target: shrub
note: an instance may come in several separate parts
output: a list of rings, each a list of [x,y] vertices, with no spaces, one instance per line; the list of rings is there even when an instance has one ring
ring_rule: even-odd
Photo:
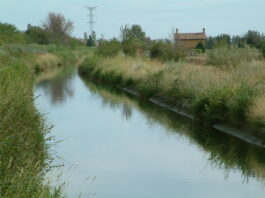
[[[244,62],[249,62],[258,58],[260,55],[259,51],[257,49],[248,47],[248,46],[243,47],[245,48],[229,47],[221,47],[210,50],[208,54],[208,63],[213,65],[222,66],[235,67],[240,64]]]
[[[79,67],[79,70],[80,74],[87,76],[91,75],[90,74],[95,68],[98,64],[99,60],[99,58],[95,56],[90,57],[92,56],[89,57],[87,58],[86,59]]]
[[[40,27],[36,26],[30,26],[29,24],[27,31],[25,32],[27,37],[28,42],[30,43],[47,44],[49,43],[48,38],[48,32],[47,32]]]
[[[179,46],[171,43],[168,43],[160,41],[154,43],[150,50],[150,57],[152,58],[156,58],[162,61],[167,61],[172,60],[176,61],[180,60],[180,59],[185,57],[185,50]]]
[[[248,109],[253,98],[256,94],[256,89],[252,87],[249,86],[246,82],[242,82],[240,87],[233,91],[232,98],[231,96],[230,101],[231,101],[229,105],[230,116],[231,120],[244,121],[246,120],[247,114]]]
[[[200,42],[196,45],[196,49],[201,50],[201,52],[205,52],[205,47],[203,43],[201,42]]]
[[[211,89],[207,94],[200,96],[193,101],[192,108],[193,111],[196,115],[210,123],[214,123],[218,121],[222,121],[227,120],[227,113],[229,109],[228,110],[227,101],[229,97],[230,99],[231,93],[228,89],[224,88],[219,88],[221,89]]]
[[[247,44],[252,47],[259,48],[261,47],[263,39],[264,39],[264,35],[263,35],[260,33],[256,31],[250,30],[243,36],[243,39],[246,43]]]
[[[25,39],[23,33],[18,30],[15,26],[7,23],[1,23],[0,21],[0,44],[11,43],[25,43]]]
[[[73,30],[74,26],[73,22],[71,20],[67,20],[63,15],[57,13],[51,12],[50,12],[47,17],[47,18],[43,24],[43,28],[48,32],[49,36],[49,40],[53,43],[64,43],[67,41],[71,34]]]
[[[155,43],[154,43],[150,50],[150,57],[153,58],[160,58],[158,59],[164,60],[165,58],[165,44],[162,42],[157,42]]]
[[[136,42],[132,40],[129,40],[122,42],[122,49],[125,54],[126,55],[131,56],[135,56],[137,54],[138,46],[137,42]]]
[[[121,46],[120,42],[116,39],[113,39],[109,41],[105,40],[101,40],[99,43],[99,45],[96,53],[99,55],[110,57],[112,57],[118,55],[119,52],[121,48]]]

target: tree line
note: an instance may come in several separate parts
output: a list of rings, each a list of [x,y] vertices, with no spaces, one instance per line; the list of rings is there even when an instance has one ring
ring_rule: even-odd
[[[185,48],[175,40],[175,35],[173,35],[173,38],[152,40],[150,37],[146,36],[146,34],[140,25],[126,25],[120,28],[120,38],[113,38],[108,40],[104,39],[99,39],[97,53],[104,56],[116,56],[121,50],[125,55],[134,56],[138,54],[143,55],[148,55],[152,58],[157,58],[163,61],[174,60],[178,60],[182,58],[186,55],[189,50]],[[255,48],[262,52],[265,57],[265,35],[257,31],[250,30],[242,36],[233,36],[226,34],[221,34],[214,37],[211,36],[207,38],[205,44],[199,43],[194,51],[202,53],[206,50],[209,50],[219,48],[243,48],[248,47]]]
[[[70,20],[65,18],[63,15],[51,12],[50,12],[44,22],[39,26],[35,26],[28,24],[26,31],[21,31],[17,29],[14,25],[6,23],[0,23],[0,44],[24,43],[48,44],[59,44],[74,45],[82,43],[77,39],[71,36],[71,34],[74,28],[73,22]]]

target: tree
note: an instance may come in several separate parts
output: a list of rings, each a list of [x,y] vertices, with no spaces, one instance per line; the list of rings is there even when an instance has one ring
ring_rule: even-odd
[[[262,44],[262,42],[264,39],[264,35],[263,35],[260,33],[256,31],[250,30],[243,36],[243,38],[246,43],[247,44],[251,46],[251,47],[260,48],[261,48]]]
[[[243,48],[245,45],[244,39],[240,36],[233,36],[231,40],[231,44],[234,46],[241,48]]]
[[[57,13],[50,12],[47,17],[46,21],[43,24],[44,29],[49,33],[49,36],[53,43],[64,43],[70,36],[73,30],[74,26],[73,27],[73,22],[69,20],[66,20],[64,16],[60,14],[55,14]]]
[[[205,43],[207,49],[213,49],[214,45],[214,41],[215,41],[214,37],[209,36],[206,41],[206,45]]]
[[[132,40],[139,41],[143,41],[141,42],[145,41],[145,33],[142,29],[140,25],[132,25],[131,27],[128,25],[124,25],[126,26],[121,28],[121,33],[122,41]]]
[[[123,50],[126,55],[134,56],[137,52],[142,51],[143,51],[145,47],[146,35],[144,31],[142,29],[140,25],[136,25],[128,26],[130,25],[125,25],[125,26],[121,28],[121,32],[122,48]]]
[[[22,32],[19,31],[14,25],[6,23],[1,23],[0,21],[0,44],[7,43],[23,43],[25,42],[25,38]]]
[[[36,26],[32,26],[29,24],[26,32],[25,33],[27,37],[28,42],[36,43],[41,44],[47,44],[49,43],[48,32],[41,28],[42,27]]]
[[[214,47],[220,47],[229,46],[231,43],[231,36],[227,34],[221,34],[217,36],[216,35],[214,43]]]

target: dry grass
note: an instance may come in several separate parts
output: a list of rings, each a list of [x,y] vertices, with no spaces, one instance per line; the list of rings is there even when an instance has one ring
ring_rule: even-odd
[[[135,58],[118,56],[110,58],[97,58],[100,60],[90,64],[89,69],[86,69],[86,64],[79,69],[83,71],[87,70],[86,75],[91,75],[97,78],[105,80],[116,84],[128,86],[128,81],[133,81],[129,85],[146,97],[158,96],[167,102],[174,104],[181,101],[189,105],[192,111],[210,122],[223,121],[236,121],[245,122],[250,120],[256,115],[265,118],[264,109],[264,97],[258,100],[257,97],[265,91],[264,81],[265,77],[265,62],[261,60],[253,60],[238,63],[235,67],[218,67],[211,65],[204,65],[187,62],[168,62],[164,63],[146,58],[137,57]],[[250,105],[254,102],[258,104],[256,108]],[[252,108],[251,112],[248,108]]]
[[[38,68],[42,71],[48,70],[57,66],[61,64],[60,62],[61,62],[60,58],[57,56],[53,54],[49,53],[41,53],[43,54],[39,54],[35,55],[35,65],[37,65],[41,68]]]
[[[118,57],[109,58],[105,58],[103,62],[99,65],[99,69],[103,69],[102,70],[107,72],[112,71],[114,71],[121,74],[126,78],[132,78],[136,80],[143,78],[148,74],[157,72],[161,70],[165,67],[165,64],[163,64],[157,61],[155,61],[148,59],[143,59],[139,57],[135,58],[129,57],[116,56]]]

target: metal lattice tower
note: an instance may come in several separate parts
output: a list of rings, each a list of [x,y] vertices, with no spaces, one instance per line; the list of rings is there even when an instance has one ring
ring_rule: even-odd
[[[87,6],[86,7],[89,11],[89,16],[88,14],[89,20],[89,35],[93,35],[92,34],[94,30],[94,24],[96,23],[94,19],[95,15],[94,11],[96,10],[97,6],[91,6],[93,7]]]

